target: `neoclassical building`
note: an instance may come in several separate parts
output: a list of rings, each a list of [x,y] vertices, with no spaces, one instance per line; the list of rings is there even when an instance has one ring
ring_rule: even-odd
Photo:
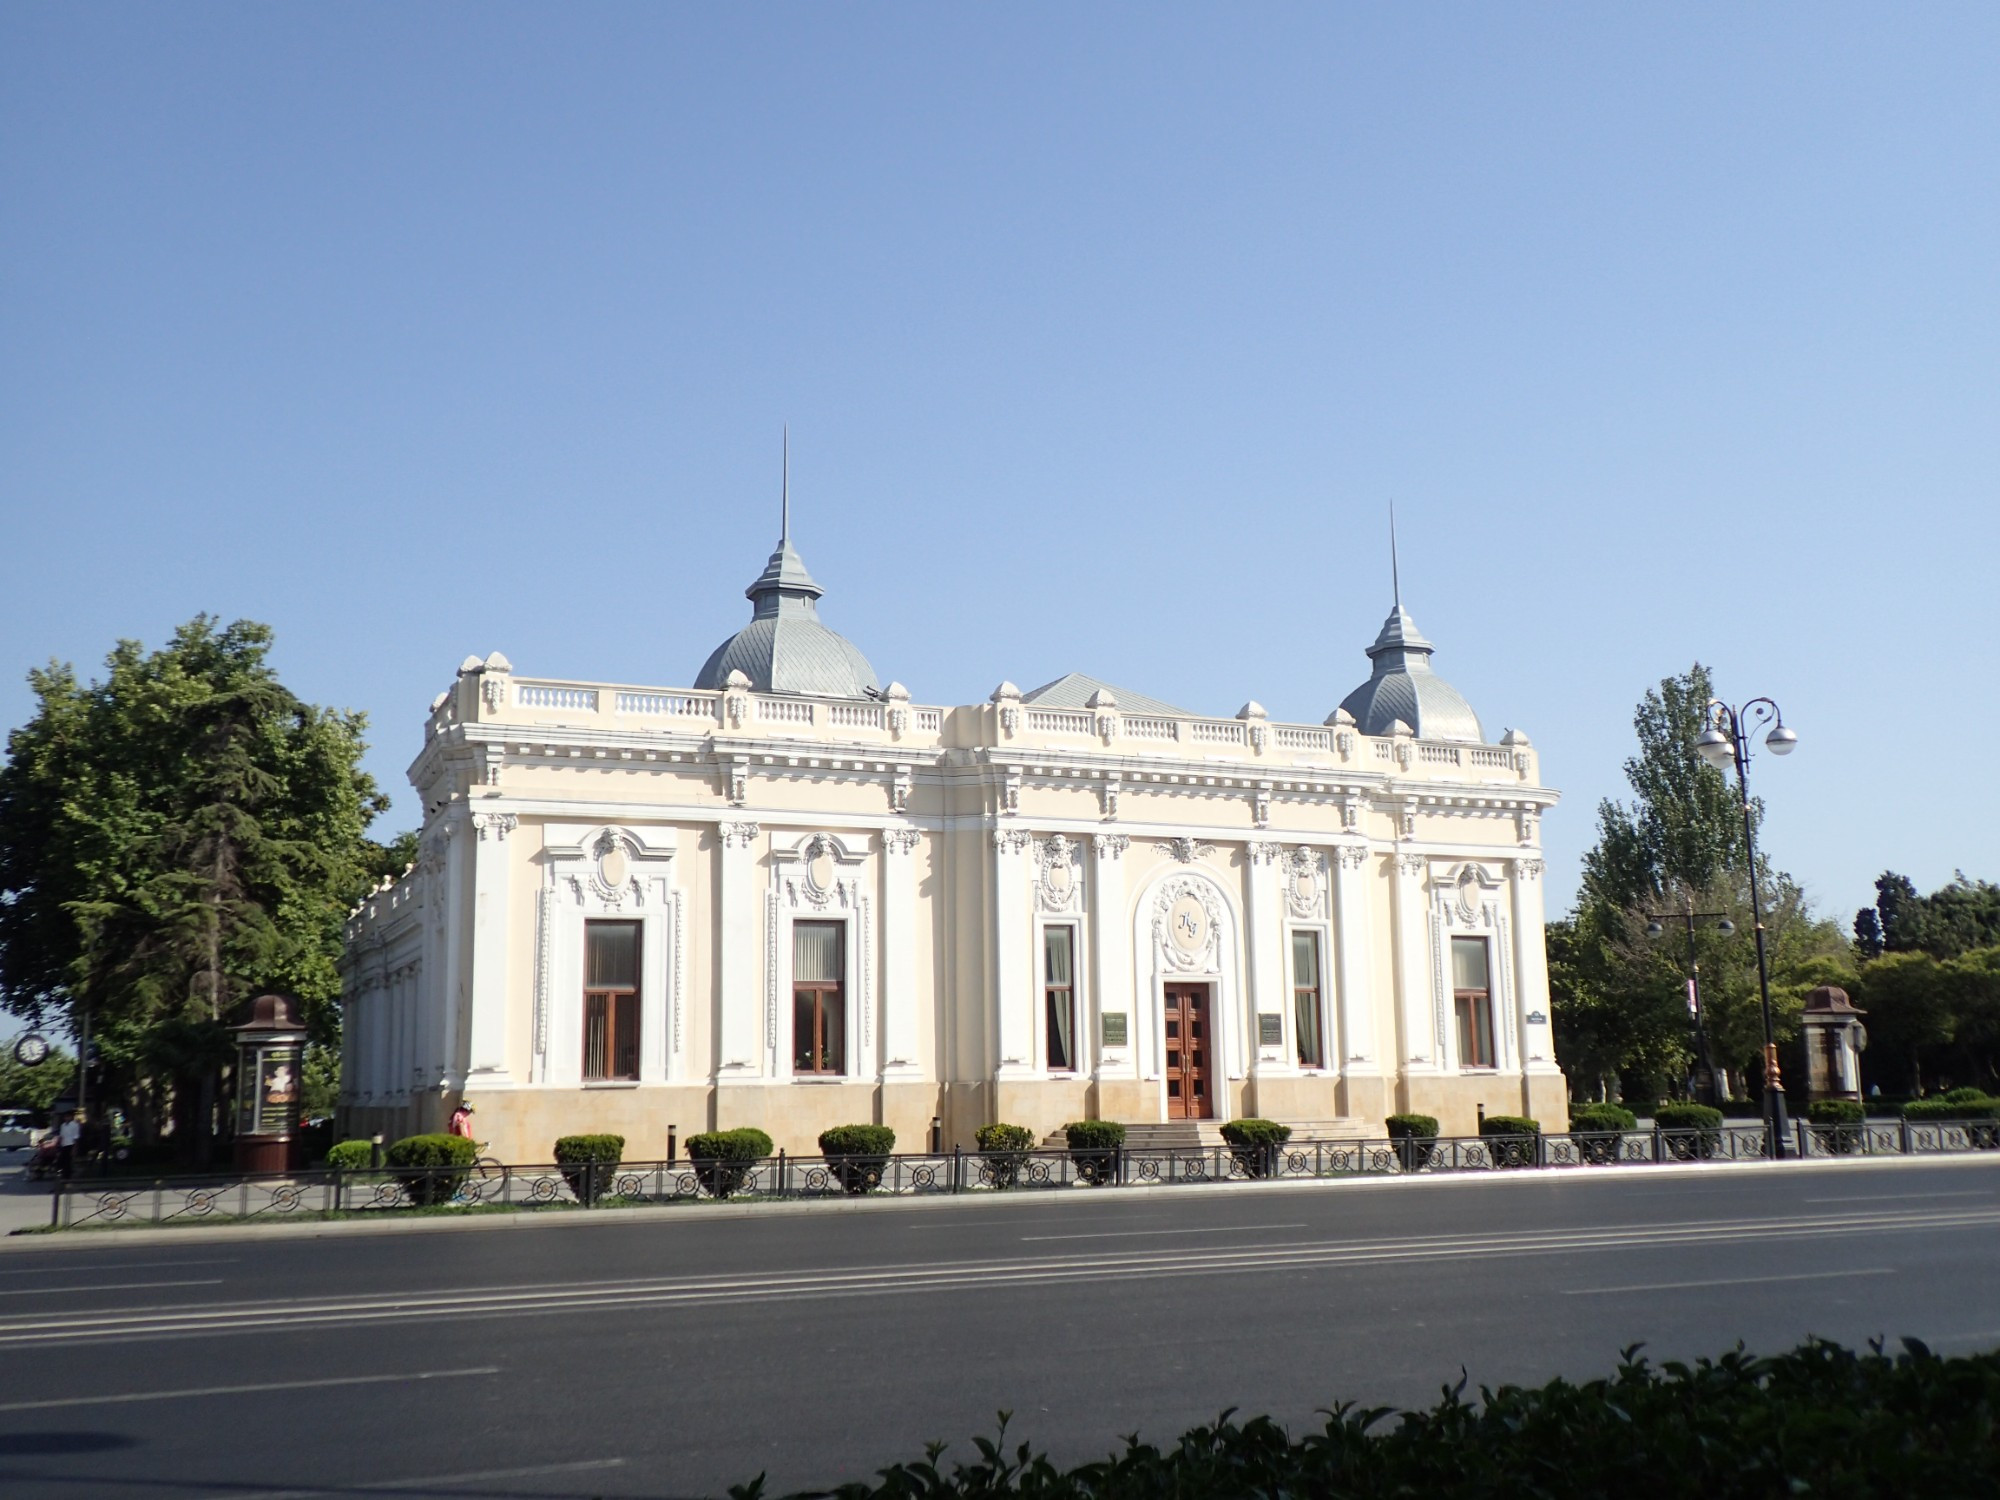
[[[923,707],[818,617],[819,588],[785,534],[749,593],[751,621],[711,653],[688,689],[523,677],[502,654],[468,658],[432,707],[410,776],[424,809],[420,860],[354,911],[344,960],[343,1127],[355,1135],[437,1128],[461,1096],[476,1105],[480,1133],[505,1160],[546,1160],[558,1134],[610,1130],[626,1135],[628,1160],[664,1156],[668,1133],[755,1124],[795,1152],[832,1124],[879,1120],[919,1150],[938,1119],[947,1146],[1000,1119],[1046,1132],[1086,1115],[1142,1123],[1266,1116],[1316,1134],[1379,1134],[1386,1113],[1417,1109],[1469,1133],[1479,1108],[1563,1122],[1567,1094],[1551,1048],[1538,822],[1555,800],[1524,733],[1489,738],[1467,701],[1430,668],[1433,648],[1398,601],[1368,652],[1371,673],[1321,724],[1274,723],[1257,703],[1214,719],[1074,673],[1027,693],[1003,682],[983,704]]]

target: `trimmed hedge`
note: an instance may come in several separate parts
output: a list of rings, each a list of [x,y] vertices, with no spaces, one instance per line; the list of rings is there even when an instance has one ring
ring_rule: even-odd
[[[427,1133],[399,1139],[388,1147],[384,1158],[389,1169],[417,1169],[396,1174],[414,1205],[427,1206],[452,1201],[463,1185],[477,1153],[476,1141],[446,1133]]]
[[[1588,1164],[1612,1164],[1620,1159],[1625,1132],[1636,1129],[1637,1117],[1633,1111],[1617,1104],[1605,1102],[1587,1104],[1571,1109],[1569,1127],[1579,1156]]]
[[[982,1157],[981,1170],[983,1176],[996,1188],[1008,1188],[1017,1184],[1020,1171],[1035,1143],[1035,1137],[1028,1128],[1010,1123],[1001,1122],[980,1126],[975,1133],[975,1140]]]
[[[1988,1495],[2000,1480],[2000,1353],[1941,1358],[1911,1339],[1898,1354],[1856,1353],[1816,1339],[1775,1358],[1756,1358],[1739,1348],[1718,1358],[1653,1365],[1633,1347],[1609,1379],[1481,1390],[1470,1400],[1462,1380],[1429,1409],[1401,1413],[1348,1401],[1335,1406],[1295,1440],[1272,1418],[1223,1416],[1162,1447],[1128,1437],[1122,1450],[1067,1470],[1007,1436],[977,1440],[971,1461],[943,1462],[943,1445],[830,1492],[838,1500],[1154,1500],[1239,1500],[1245,1496],[1390,1497],[1459,1500],[1531,1495],[1543,1500],[1758,1500],[1772,1496],[1871,1497]],[[735,1500],[765,1500],[762,1476],[729,1492]]]
[[[1220,1128],[1220,1133],[1230,1148],[1233,1159],[1250,1176],[1258,1178],[1275,1175],[1278,1149],[1293,1134],[1290,1126],[1265,1119],[1252,1117],[1226,1122]]]
[[[1970,1086],[1958,1086],[1946,1091],[1938,1097],[1947,1102],[1954,1103],[1974,1103],[1987,1102],[1989,1098],[1982,1089]]]
[[[2000,1119],[2000,1100],[1979,1096],[1972,1099],[1953,1100],[1948,1095],[1911,1101],[1903,1107],[1903,1118],[1912,1121],[1979,1121]]]
[[[1486,1116],[1480,1126],[1481,1137],[1500,1136],[1534,1136],[1540,1133],[1539,1121],[1527,1117],[1495,1114]]]
[[[1617,1104],[1607,1103],[1593,1103],[1571,1108],[1570,1115],[1570,1131],[1575,1132],[1622,1132],[1636,1129],[1638,1117],[1633,1111]]]
[[[895,1143],[895,1131],[890,1127],[873,1124],[853,1124],[833,1127],[821,1133],[816,1140],[831,1170],[850,1194],[864,1193],[879,1185]]]
[[[331,1147],[326,1154],[325,1163],[329,1169],[349,1172],[370,1169],[373,1165],[373,1146],[370,1140],[345,1140]]]
[[[686,1138],[685,1149],[701,1188],[715,1197],[725,1198],[733,1194],[749,1177],[757,1162],[772,1155],[774,1148],[771,1138],[762,1130],[752,1127],[741,1127],[730,1130],[697,1134]]]
[[[1696,1103],[1661,1104],[1655,1111],[1653,1117],[1655,1125],[1662,1130],[1698,1129],[1705,1130],[1718,1130],[1724,1122],[1724,1113],[1716,1108]]]
[[[1082,1181],[1094,1186],[1110,1181],[1115,1176],[1118,1153],[1126,1138],[1126,1126],[1117,1122],[1098,1120],[1081,1120],[1065,1125],[1064,1132],[1074,1168]]]
[[[606,1168],[615,1168],[622,1160],[625,1138],[615,1134],[583,1134],[558,1138],[554,1144],[554,1157],[577,1200],[589,1205],[601,1196],[612,1175]]]
[[[1385,1132],[1395,1144],[1402,1169],[1409,1172],[1420,1171],[1429,1164],[1434,1152],[1439,1123],[1435,1117],[1414,1113],[1401,1113],[1388,1116],[1385,1121]]]
[[[1809,1122],[1814,1125],[1829,1126],[1859,1126],[1865,1122],[1865,1110],[1862,1104],[1856,1101],[1841,1099],[1819,1100],[1810,1104],[1807,1111]]]

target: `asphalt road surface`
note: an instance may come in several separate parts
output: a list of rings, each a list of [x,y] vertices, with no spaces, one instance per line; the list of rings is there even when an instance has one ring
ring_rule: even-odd
[[[1605,1374],[1634,1341],[1660,1357],[1787,1347],[1811,1332],[1849,1342],[1914,1334],[1948,1353],[2000,1346],[2000,1161],[1673,1172],[1635,1170],[1163,1193],[1081,1190],[903,1209],[599,1222],[517,1231],[75,1245],[0,1255],[0,1495],[29,1497],[697,1496],[767,1471],[774,1488],[830,1486],[949,1438],[960,1451],[1006,1407],[1016,1432],[1073,1461],[1105,1453],[1129,1430],[1164,1440],[1230,1406],[1302,1425],[1329,1403],[1426,1404],[1464,1368],[1474,1384]]]

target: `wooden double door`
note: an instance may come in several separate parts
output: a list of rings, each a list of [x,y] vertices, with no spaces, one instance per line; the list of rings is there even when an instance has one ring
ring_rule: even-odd
[[[1213,1117],[1210,1077],[1213,1044],[1212,1003],[1208,984],[1167,984],[1164,991],[1164,1068],[1167,1119],[1203,1119]]]

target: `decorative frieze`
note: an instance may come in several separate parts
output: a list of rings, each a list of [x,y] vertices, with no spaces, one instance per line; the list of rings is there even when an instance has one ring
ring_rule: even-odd
[[[491,839],[503,843],[518,825],[518,817],[512,813],[496,813],[480,812],[472,815],[472,822],[481,841]]]
[[[749,849],[761,835],[761,825],[754,821],[734,821],[717,824],[719,841],[724,849],[740,848]]]

